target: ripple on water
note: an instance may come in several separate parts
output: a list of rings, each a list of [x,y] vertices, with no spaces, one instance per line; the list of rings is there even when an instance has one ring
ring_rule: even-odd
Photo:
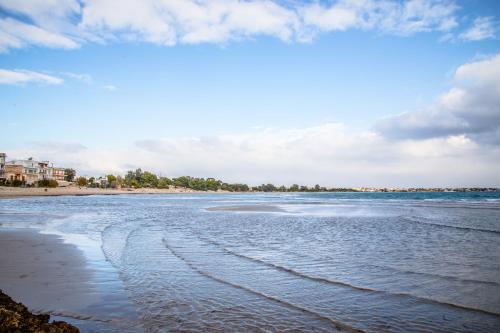
[[[219,331],[247,331],[253,329],[260,331],[284,331],[293,329],[306,332],[331,332],[337,330],[337,324],[326,318],[290,306],[278,300],[272,300],[245,289],[229,285],[225,281],[209,278],[188,264],[165,246],[162,236],[162,230],[148,229],[138,229],[130,233],[122,258],[121,270],[124,282],[135,303],[142,313],[142,322],[146,330],[151,331],[170,330]]]

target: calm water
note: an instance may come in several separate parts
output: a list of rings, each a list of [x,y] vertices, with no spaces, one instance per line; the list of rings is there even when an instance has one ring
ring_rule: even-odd
[[[71,315],[63,319],[75,322],[84,330],[135,331],[159,332],[168,331],[302,331],[329,332],[337,330],[376,332],[500,332],[500,193],[469,194],[465,193],[325,193],[321,194],[150,195],[25,198],[0,201],[0,221],[3,227],[28,227],[63,236],[66,241],[78,245],[87,256],[102,296],[99,303],[77,309],[66,309]],[[242,211],[207,211],[207,207],[244,206]],[[261,207],[260,211],[248,211],[254,205]]]

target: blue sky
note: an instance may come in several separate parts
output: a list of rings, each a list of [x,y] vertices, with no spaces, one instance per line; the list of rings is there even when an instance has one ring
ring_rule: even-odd
[[[137,166],[172,175],[191,173],[201,176],[219,176],[234,181],[289,183],[296,182],[357,186],[472,185],[499,185],[499,134],[498,80],[476,75],[484,66],[487,74],[498,70],[500,5],[495,1],[342,1],[324,2],[248,1],[168,2],[158,15],[159,1],[123,2],[114,8],[95,2],[56,0],[49,5],[37,0],[28,5],[8,0],[0,0],[0,110],[4,123],[0,136],[0,148],[14,158],[29,155],[76,167],[82,174],[117,173]],[[464,90],[459,105],[441,101],[456,90]],[[479,91],[490,91],[490,95],[481,98],[485,105],[472,103]],[[447,167],[462,164],[456,175],[448,175]],[[345,151],[364,151],[364,156],[352,156]],[[385,148],[374,156],[372,145]],[[371,171],[359,178],[357,168]],[[88,162],[89,156],[95,156],[98,161]],[[216,152],[211,155],[199,155],[208,151]],[[184,8],[188,2],[196,7]]]

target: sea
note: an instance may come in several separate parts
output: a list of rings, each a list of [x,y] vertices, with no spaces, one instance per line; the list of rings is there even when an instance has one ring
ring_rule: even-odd
[[[59,235],[66,243],[77,245],[87,259],[97,300],[74,308],[36,309],[79,326],[82,332],[451,332],[500,332],[500,192],[447,192],[443,193],[289,193],[109,195],[14,198],[0,200],[0,228],[33,228],[43,233]]]

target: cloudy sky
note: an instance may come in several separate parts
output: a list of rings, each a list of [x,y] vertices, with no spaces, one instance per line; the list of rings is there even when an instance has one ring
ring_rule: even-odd
[[[253,0],[0,0],[0,149],[11,158],[33,157],[76,168],[80,174],[122,173],[137,166],[168,176],[190,175],[204,177],[212,176],[233,182],[349,186],[500,186],[500,2],[493,0],[421,0],[409,1],[345,0],[331,1]]]

